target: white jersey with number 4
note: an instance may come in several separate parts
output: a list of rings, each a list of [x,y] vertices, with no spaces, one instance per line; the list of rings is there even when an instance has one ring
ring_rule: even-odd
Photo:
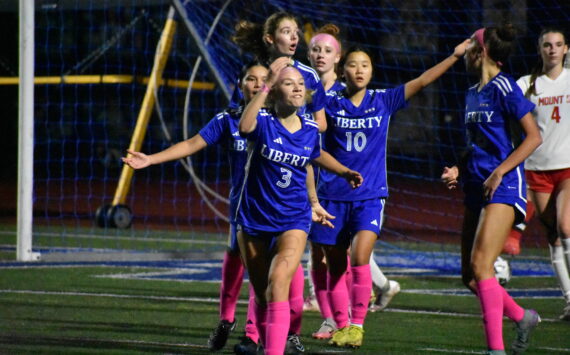
[[[570,167],[570,69],[564,68],[562,73],[554,81],[545,75],[539,76],[536,80],[536,91],[537,95],[531,95],[529,99],[536,105],[533,115],[538,125],[543,141],[541,145],[529,156],[525,162],[525,169],[536,171],[540,171],[562,169]],[[530,84],[530,75],[520,77],[517,83],[525,94]]]

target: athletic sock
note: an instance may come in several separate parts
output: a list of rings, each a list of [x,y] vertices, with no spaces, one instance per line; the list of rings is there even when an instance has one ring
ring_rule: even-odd
[[[549,245],[552,265],[557,279],[562,292],[564,296],[567,303],[570,303],[570,277],[567,263],[564,254],[568,251],[564,250],[564,246],[555,246]]]
[[[285,301],[286,302],[272,302],[268,303],[267,312],[267,329],[265,349],[265,355],[282,355],[284,352],[287,339],[288,329],[286,325],[290,323],[290,315],[289,302]]]
[[[503,314],[513,321],[517,322],[521,321],[524,316],[524,309],[517,304],[514,300],[503,287],[499,285],[501,289],[503,306]]]
[[[235,320],[235,312],[238,299],[243,280],[244,268],[239,255],[233,255],[226,251],[224,258],[222,268],[222,279],[220,291],[220,319],[232,322]]]
[[[321,314],[323,319],[332,318],[332,312],[329,300],[327,286],[327,273],[326,269],[312,270],[311,274],[314,286],[316,299],[318,303]]]
[[[300,334],[301,330],[303,308],[304,298],[303,300],[304,286],[304,272],[303,268],[300,263],[296,271],[291,282],[289,294],[290,320],[290,325],[289,332],[291,333]]]
[[[483,320],[488,349],[493,350],[504,350],[504,346],[502,332],[503,304],[502,288],[494,276],[488,279],[477,282],[478,296],[480,303],[483,316]]]
[[[339,329],[345,327],[348,323],[348,318],[349,296],[346,284],[346,273],[344,273],[339,276],[335,276],[327,272],[327,287],[329,291],[328,296],[333,318]]]
[[[247,337],[248,337],[256,343],[259,343],[259,334],[256,323],[255,300],[255,294],[252,286],[250,282],[249,287],[249,300],[247,312],[247,316],[245,328],[245,333]]]
[[[371,255],[369,265],[370,263],[370,267],[372,282],[374,285],[382,290],[382,292],[386,292],[390,289],[390,285],[387,278],[383,273],[375,261],[374,252]]]
[[[368,304],[370,300],[372,285],[370,265],[366,264],[367,265],[355,266],[352,267],[353,279],[353,286],[351,292],[351,308],[352,322],[358,324],[363,324],[368,310]]]
[[[258,344],[260,343],[265,346],[266,342],[267,315],[268,311],[267,307],[260,306],[256,301],[253,301],[256,321],[257,330],[259,335],[259,339]],[[288,301],[287,304],[288,306]]]

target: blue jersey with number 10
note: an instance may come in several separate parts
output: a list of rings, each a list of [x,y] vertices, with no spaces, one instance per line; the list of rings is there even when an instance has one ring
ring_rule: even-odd
[[[239,189],[242,184],[244,172],[244,168],[247,158],[247,147],[246,140],[240,136],[238,126],[243,107],[236,109],[232,109],[219,113],[205,126],[198,132],[209,146],[217,144],[223,144],[228,154],[231,176],[230,207],[230,222],[235,220],[235,211],[239,197]]]
[[[308,115],[298,116],[301,121],[302,127],[294,133],[289,132],[273,114],[262,109],[258,114],[256,127],[254,131],[247,135],[248,143],[248,162],[246,168],[244,185],[238,205],[238,223],[247,228],[265,232],[282,232],[287,230],[300,228],[308,230],[311,222],[311,211],[306,188],[306,165],[312,160],[320,156],[320,145],[318,139],[318,126]]]
[[[318,197],[324,199],[342,201],[352,201],[383,197],[388,196],[388,191],[386,175],[386,149],[388,129],[390,117],[398,110],[406,106],[404,85],[394,89],[380,90],[367,90],[361,104],[357,107],[351,102],[345,91],[327,92],[329,99],[325,108],[327,119],[328,128],[325,134],[323,148],[344,165],[361,173],[364,179],[363,183],[358,189],[354,189],[341,178],[321,169],[318,187]]]

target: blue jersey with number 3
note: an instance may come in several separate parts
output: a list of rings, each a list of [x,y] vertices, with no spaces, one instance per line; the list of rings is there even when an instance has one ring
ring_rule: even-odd
[[[240,136],[238,126],[243,107],[236,109],[232,109],[219,113],[205,126],[198,132],[209,146],[217,144],[222,144],[228,153],[228,157],[231,175],[230,207],[230,221],[235,220],[235,211],[239,195],[239,189],[243,183],[244,168],[247,158],[247,147],[246,140]]]
[[[248,162],[246,169],[244,186],[238,206],[238,223],[248,228],[268,232],[280,232],[295,228],[299,225],[299,221],[304,221],[308,230],[311,221],[311,211],[306,188],[306,165],[312,160],[320,156],[320,145],[318,139],[318,125],[307,115],[297,116],[301,121],[302,127],[294,133],[289,132],[270,111],[261,110],[258,115],[256,129],[247,135],[248,143]]]
[[[358,107],[354,106],[344,91],[331,92],[327,93],[329,100],[325,108],[327,119],[328,128],[325,134],[323,148],[340,162],[351,169],[360,172],[364,179],[363,183],[358,189],[354,189],[341,178],[326,171],[321,170],[318,187],[318,198],[341,201],[354,201],[382,197],[386,197],[388,193],[386,174],[386,147],[389,121],[392,114],[406,106],[404,91],[404,85],[394,89],[380,90],[367,90],[361,103]]]

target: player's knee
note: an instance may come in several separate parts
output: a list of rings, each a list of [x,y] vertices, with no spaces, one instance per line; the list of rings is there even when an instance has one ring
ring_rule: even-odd
[[[562,220],[557,222],[559,223],[558,227],[558,234],[560,238],[566,239],[570,238],[570,220]]]

